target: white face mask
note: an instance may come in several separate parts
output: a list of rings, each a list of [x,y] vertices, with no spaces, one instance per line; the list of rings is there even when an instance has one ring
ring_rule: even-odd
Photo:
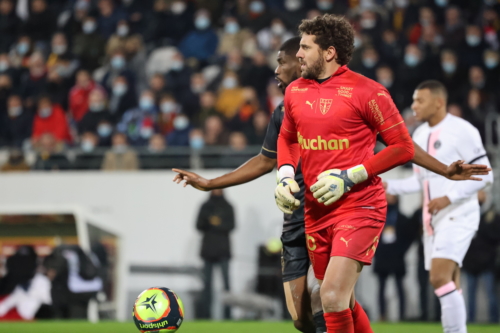
[[[38,115],[42,118],[47,118],[51,116],[52,112],[52,108],[51,107],[47,107],[45,108],[39,109]]]
[[[53,45],[52,48],[52,52],[57,55],[61,55],[65,53],[67,49],[67,45],[63,45],[65,44],[61,45]]]
[[[295,11],[301,8],[302,6],[302,1],[300,0],[285,0],[285,1],[284,5],[286,10],[291,11]]]
[[[129,27],[126,25],[119,25],[117,29],[117,35],[121,37],[124,37],[128,35],[129,31]]]
[[[128,88],[127,85],[121,83],[117,83],[113,88],[113,94],[117,96],[122,96],[126,93]]]
[[[231,77],[228,77],[224,79],[222,84],[225,89],[232,89],[236,88],[237,84],[237,80],[235,78]]]
[[[149,139],[154,133],[154,129],[151,127],[142,127],[140,130],[140,134],[142,138],[147,139]]]
[[[274,35],[278,35],[279,36],[285,33],[286,32],[286,28],[281,24],[280,23],[276,23],[271,26],[271,31]]]
[[[23,110],[21,106],[16,106],[18,107],[14,107],[8,108],[8,113],[9,117],[14,118],[20,116],[22,114]]]
[[[189,125],[189,121],[186,117],[182,116],[178,117],[177,116],[174,120],[173,125],[176,130],[185,130]]]
[[[89,34],[93,33],[96,29],[96,23],[93,21],[88,21],[84,23],[82,28],[85,34]]]
[[[186,9],[186,7],[187,7],[185,2],[177,1],[171,4],[170,10],[171,10],[173,14],[178,15],[182,14]]]
[[[81,144],[81,148],[84,152],[88,153],[93,151],[95,147],[94,143],[90,140],[83,140]]]
[[[166,114],[167,114],[171,113],[175,111],[176,107],[175,103],[170,101],[166,101],[168,102],[163,102],[161,105],[161,111]]]

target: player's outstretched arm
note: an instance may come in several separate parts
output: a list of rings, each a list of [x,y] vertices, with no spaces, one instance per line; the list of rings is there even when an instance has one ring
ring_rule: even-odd
[[[212,179],[206,179],[193,172],[177,169],[171,169],[178,174],[174,177],[173,181],[179,184],[184,181],[183,186],[190,185],[195,188],[202,191],[209,191],[215,189],[220,189],[249,182],[266,174],[272,171],[276,164],[276,160],[267,157],[261,154],[259,154],[248,161],[237,169],[222,176]]]
[[[413,141],[415,154],[412,162],[428,170],[452,180],[474,180],[479,181],[483,180],[473,175],[486,175],[492,170],[487,165],[465,164],[463,160],[457,161],[448,166],[447,166],[436,159],[423,150],[419,145],[414,142]]]

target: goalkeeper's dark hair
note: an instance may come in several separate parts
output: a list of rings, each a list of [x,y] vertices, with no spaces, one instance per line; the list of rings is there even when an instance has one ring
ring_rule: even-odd
[[[440,81],[434,80],[428,80],[419,84],[416,89],[417,90],[429,89],[432,94],[437,95],[442,95],[446,101],[448,97],[448,93],[446,88]]]
[[[296,36],[289,39],[284,42],[281,46],[279,50],[279,51],[283,51],[285,54],[290,56],[295,57],[295,56],[299,50],[301,37]]]

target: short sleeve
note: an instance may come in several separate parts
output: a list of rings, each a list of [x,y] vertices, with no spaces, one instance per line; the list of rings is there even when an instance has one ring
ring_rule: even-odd
[[[269,123],[263,145],[261,150],[261,154],[269,158],[273,159],[277,159],[277,145],[278,137],[280,132],[281,122],[283,118],[284,108],[283,103],[280,103],[273,113],[271,119]]]
[[[468,123],[461,132],[461,134],[467,133],[467,135],[458,135],[457,137],[459,142],[456,146],[458,150],[458,153],[465,162],[465,163],[470,164],[478,163],[479,160],[487,156],[487,154],[484,147],[479,133],[477,129]]]
[[[359,99],[361,104],[360,109],[362,117],[375,129],[380,133],[381,133],[404,122],[388,91],[385,88],[381,87],[376,87],[374,91],[370,93],[367,92],[366,97],[363,96]]]

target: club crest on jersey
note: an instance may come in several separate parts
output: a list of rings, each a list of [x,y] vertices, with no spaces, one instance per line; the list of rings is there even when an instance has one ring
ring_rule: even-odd
[[[323,115],[324,115],[329,111],[333,101],[333,99],[320,99],[320,110]]]
[[[441,143],[438,139],[434,144],[434,148],[437,149],[439,149],[441,147]]]

